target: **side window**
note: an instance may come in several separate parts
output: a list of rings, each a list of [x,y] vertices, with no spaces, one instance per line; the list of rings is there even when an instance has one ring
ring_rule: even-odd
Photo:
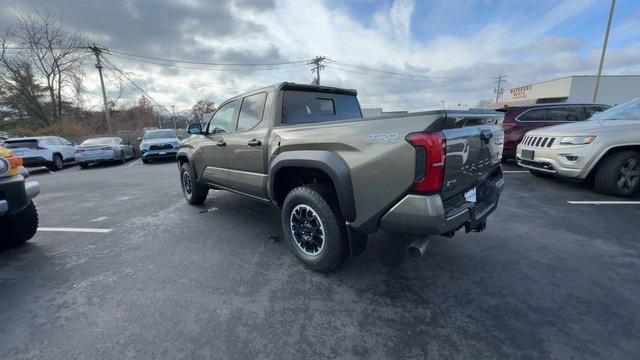
[[[256,126],[262,119],[267,93],[261,93],[253,95],[244,98],[240,110],[237,128],[237,131],[241,131],[248,130]]]
[[[585,115],[584,114],[581,107],[560,107],[556,108],[551,108],[547,109],[547,117],[549,121],[580,121],[584,120]]]
[[[534,110],[529,110],[520,115],[518,118],[519,121],[545,121],[546,119],[546,110],[544,109],[532,109]]]
[[[61,145],[61,142],[56,138],[48,138],[46,141],[47,144],[57,146]]]
[[[72,146],[72,143],[67,140],[63,138],[58,138],[58,139],[62,145],[68,146]]]
[[[228,103],[219,108],[217,112],[213,116],[209,124],[208,133],[216,134],[217,133],[226,133],[231,132],[231,127],[233,123],[234,117],[235,112],[239,102],[237,99],[233,101]]]
[[[586,117],[589,118],[600,112],[604,111],[605,109],[605,108],[598,106],[586,106],[585,109]]]

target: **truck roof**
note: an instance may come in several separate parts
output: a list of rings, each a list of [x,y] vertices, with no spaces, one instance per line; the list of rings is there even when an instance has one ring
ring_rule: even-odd
[[[246,95],[258,92],[264,90],[273,90],[277,91],[284,90],[312,91],[317,92],[322,92],[348,95],[357,96],[357,90],[352,89],[324,86],[308,84],[300,84],[292,82],[282,82],[260,88],[256,88],[242,93],[228,99],[225,102],[246,96]]]

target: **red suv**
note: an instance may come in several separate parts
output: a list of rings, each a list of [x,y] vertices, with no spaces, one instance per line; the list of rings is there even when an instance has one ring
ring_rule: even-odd
[[[506,106],[497,110],[505,113],[503,127],[505,135],[503,159],[515,159],[516,147],[522,140],[526,132],[538,128],[566,123],[586,120],[593,115],[609,108],[609,105],[597,104],[578,104],[556,103],[543,103],[518,106]]]

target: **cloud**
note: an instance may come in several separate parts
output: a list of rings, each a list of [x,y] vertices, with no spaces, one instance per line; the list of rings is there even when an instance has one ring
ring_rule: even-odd
[[[84,0],[51,1],[43,0],[23,0],[20,6],[26,10],[45,7],[55,7],[69,28],[82,28],[96,41],[114,49],[151,56],[224,63],[269,63],[308,59],[321,55],[354,66],[346,66],[328,62],[321,79],[323,84],[359,89],[361,104],[389,109],[422,109],[439,107],[442,99],[449,103],[475,105],[478,101],[492,96],[493,78],[501,73],[509,74],[507,87],[572,74],[587,74],[596,71],[597,57],[587,49],[583,38],[556,34],[555,30],[579,18],[594,4],[594,0],[562,0],[539,16],[516,13],[511,17],[497,16],[464,16],[475,19],[473,30],[466,33],[441,33],[437,24],[450,24],[458,19],[449,2],[436,4],[430,18],[418,13],[415,0],[401,0],[370,3],[375,9],[369,19],[362,19],[360,13],[349,11],[342,0],[310,1],[288,0],[241,0],[229,1],[181,0],[112,0],[107,7],[104,2]],[[134,76],[161,103],[187,108],[200,97],[214,97],[217,103],[240,92],[280,81],[310,82],[312,76],[309,66],[303,63],[284,66],[276,71],[253,70],[228,72],[160,67],[156,64],[135,62],[113,56],[111,61]],[[638,70],[640,47],[637,41],[628,47],[610,50],[605,64],[608,74]],[[94,69],[87,71],[89,88],[98,92]],[[619,27],[636,30],[639,21],[631,19]],[[424,77],[406,77],[389,74],[394,72],[418,74]],[[9,0],[0,0],[2,8],[14,6]],[[427,33],[416,33],[416,27],[427,29]],[[376,68],[387,72],[373,72],[365,68]]]

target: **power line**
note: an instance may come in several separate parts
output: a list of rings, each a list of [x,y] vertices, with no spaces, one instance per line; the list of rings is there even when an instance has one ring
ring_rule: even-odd
[[[150,95],[140,86],[134,81],[124,72],[118,68],[112,63],[106,59],[104,59],[104,61],[110,69],[120,74],[126,79],[144,95],[157,105],[163,109],[164,109],[166,113],[169,113],[168,109],[162,105],[157,101]]]
[[[428,79],[456,80],[468,80],[468,77],[451,77],[437,76],[425,75],[406,73],[391,71],[377,69],[363,66],[355,65],[327,58],[329,62],[339,66],[355,68],[360,70],[376,72],[386,74],[392,75],[396,75],[408,77],[412,77]]]
[[[130,57],[162,61],[176,63],[181,63],[202,65],[221,66],[245,66],[249,67],[256,66],[269,66],[284,65],[305,63],[311,60],[308,59],[302,60],[281,62],[267,63],[219,63],[199,61],[189,60],[182,60],[166,58],[148,56],[130,53],[114,50],[110,50],[111,54],[112,53],[129,56]]]
[[[171,64],[155,61],[147,60],[126,56],[115,54],[110,54],[112,56],[123,59],[149,64],[170,68],[182,69],[197,70],[206,71],[229,72],[246,72],[263,71],[280,70],[297,68],[306,66],[306,64],[275,65],[268,65],[267,67],[259,68],[254,67],[242,69],[238,68],[227,69],[223,68],[215,68],[201,67],[182,65]]]
[[[428,82],[434,79],[412,78],[401,78],[394,76],[388,76],[363,72],[338,68],[326,64],[326,68],[331,69],[338,71],[362,75],[375,78],[383,79],[400,80],[407,81]]]

